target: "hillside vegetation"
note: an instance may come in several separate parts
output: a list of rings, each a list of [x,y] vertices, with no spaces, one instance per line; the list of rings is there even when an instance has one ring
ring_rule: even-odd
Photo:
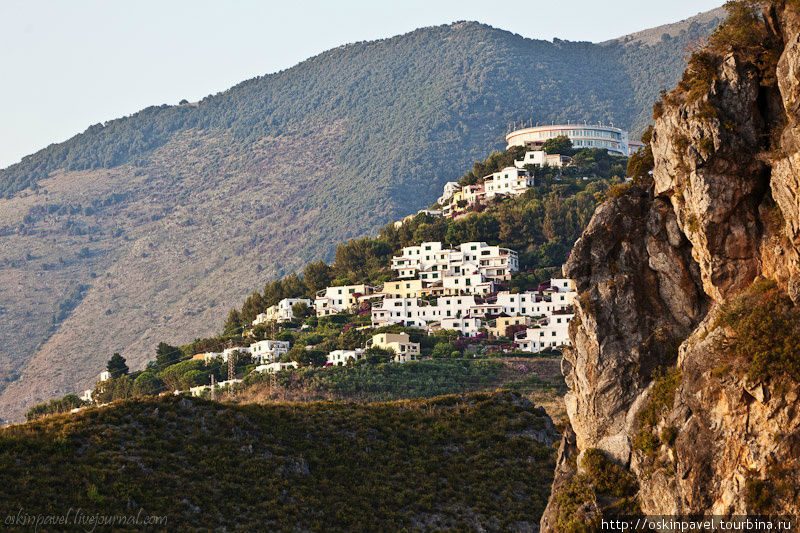
[[[230,530],[397,531],[416,529],[505,531],[533,529],[545,505],[553,476],[556,434],[544,411],[512,393],[495,393],[365,405],[323,402],[306,404],[230,405],[175,397],[129,401],[110,408],[94,408],[76,415],[66,415],[0,430],[0,500],[13,508],[43,514],[61,514],[71,507],[80,507],[86,514],[167,516],[167,530],[185,531],[213,525]]]

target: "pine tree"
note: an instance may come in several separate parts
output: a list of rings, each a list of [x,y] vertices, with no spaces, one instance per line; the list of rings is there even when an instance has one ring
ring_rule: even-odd
[[[156,363],[158,368],[162,369],[179,361],[183,355],[180,348],[172,346],[162,341],[158,346],[156,352]]]
[[[126,363],[125,358],[118,353],[114,353],[107,363],[107,369],[110,374],[112,378],[117,378],[123,375],[128,374],[129,369]]]

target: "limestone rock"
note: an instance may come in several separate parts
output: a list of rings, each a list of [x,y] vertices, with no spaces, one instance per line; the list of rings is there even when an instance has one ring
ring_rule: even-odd
[[[541,524],[542,531],[554,531],[560,490],[575,476],[575,458],[589,448],[598,448],[629,469],[638,479],[638,504],[646,514],[744,514],[764,511],[753,493],[770,493],[770,512],[800,515],[800,417],[796,414],[800,385],[780,376],[752,380],[729,368],[719,349],[729,332],[717,322],[720,306],[762,276],[773,280],[800,305],[800,21],[800,6],[781,0],[768,1],[760,23],[768,48],[760,54],[733,47],[734,53],[713,51],[714,64],[702,75],[688,72],[689,82],[669,94],[657,114],[651,144],[654,157],[653,182],[634,185],[625,194],[601,204],[571,254],[564,273],[575,281],[579,295],[571,331],[572,347],[564,352],[562,368],[569,390],[565,400],[571,426],[563,437],[553,490]],[[639,414],[652,402],[657,368],[670,366],[678,377],[672,404],[661,406],[656,427],[639,428]],[[644,447],[638,439],[644,430],[651,431],[652,443]]]

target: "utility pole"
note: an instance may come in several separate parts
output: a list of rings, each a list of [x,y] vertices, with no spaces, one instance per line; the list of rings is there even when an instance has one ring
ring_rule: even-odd
[[[215,390],[215,377],[213,373],[211,375],[211,399],[214,400],[216,399]]]
[[[229,354],[228,361],[228,381],[232,380],[235,376],[235,361],[238,351],[234,351]]]
[[[233,379],[234,373],[235,355],[239,351],[230,351],[228,357],[228,362],[227,360],[228,368],[228,380]],[[228,345],[228,349],[233,348],[233,340],[229,338]]]

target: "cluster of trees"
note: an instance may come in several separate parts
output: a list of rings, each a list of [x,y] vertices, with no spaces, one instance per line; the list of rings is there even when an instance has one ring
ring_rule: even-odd
[[[112,378],[97,384],[94,394],[94,399],[99,402],[105,402],[139,396],[158,394],[165,391],[186,390],[195,386],[210,384],[212,376],[218,382],[227,378],[227,365],[218,360],[207,363],[200,360],[190,359],[193,354],[203,350],[195,351],[198,346],[203,346],[216,339],[202,339],[180,348],[161,341],[157,347],[154,360],[150,361],[142,371],[130,372],[125,359],[118,353],[114,353],[105,366]],[[250,354],[240,354],[236,361],[235,370],[240,373],[250,369],[254,366]],[[213,351],[221,351],[224,343],[220,342]]]
[[[68,412],[86,404],[76,394],[69,394],[59,399],[53,399],[48,402],[41,403],[34,406],[29,409],[26,414],[26,419],[29,421],[38,419],[49,415]]]

